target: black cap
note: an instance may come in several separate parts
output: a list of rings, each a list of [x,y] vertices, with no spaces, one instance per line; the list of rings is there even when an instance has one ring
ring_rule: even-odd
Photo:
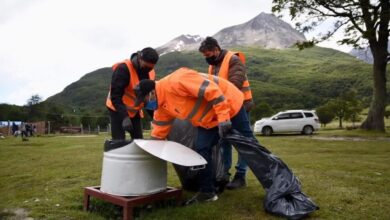
[[[156,50],[150,47],[148,47],[141,50],[140,55],[141,59],[149,63],[151,63],[156,64],[159,58],[159,56]]]
[[[199,46],[199,51],[202,52],[215,50],[213,49],[218,48],[220,51],[221,49],[218,43],[218,42],[215,38],[211,37],[206,37],[201,43],[200,48]]]
[[[155,81],[153,80],[147,79],[143,79],[145,80],[141,80],[137,86],[134,89],[136,95],[136,99],[135,104],[137,106],[144,100],[145,96],[149,94],[151,91],[155,89]]]

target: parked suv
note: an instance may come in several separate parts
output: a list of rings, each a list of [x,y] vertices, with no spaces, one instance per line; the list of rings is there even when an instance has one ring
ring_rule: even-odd
[[[301,132],[302,134],[311,135],[314,131],[318,130],[320,126],[319,122],[318,117],[313,110],[287,110],[289,111],[280,112],[273,116],[269,118],[263,118],[255,122],[254,129],[254,133],[261,133],[268,136],[273,133],[286,132]]]

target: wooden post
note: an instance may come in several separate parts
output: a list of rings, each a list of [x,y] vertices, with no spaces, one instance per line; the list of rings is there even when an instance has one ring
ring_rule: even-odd
[[[50,134],[50,121],[47,122],[48,127],[47,130],[47,134]]]
[[[8,121],[8,136],[10,136],[11,132],[11,125],[9,119]]]

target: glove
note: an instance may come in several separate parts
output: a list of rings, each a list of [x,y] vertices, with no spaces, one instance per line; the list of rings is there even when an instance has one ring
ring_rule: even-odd
[[[251,110],[255,105],[253,101],[251,100],[246,100],[245,102],[244,100],[243,106],[246,112],[250,112]]]
[[[219,136],[222,138],[226,136],[230,131],[232,127],[232,125],[231,121],[224,121],[226,122],[222,122],[218,124],[219,132]]]
[[[130,132],[130,133],[133,132],[133,126],[131,121],[129,117],[125,117],[122,122],[122,126],[124,130]]]

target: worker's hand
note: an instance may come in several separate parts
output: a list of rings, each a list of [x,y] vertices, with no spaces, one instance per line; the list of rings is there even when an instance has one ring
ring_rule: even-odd
[[[130,133],[133,132],[133,126],[131,121],[129,117],[125,117],[122,122],[122,126],[124,130],[130,132]]]
[[[255,105],[253,101],[251,100],[246,100],[248,101],[244,101],[243,106],[246,112],[250,112]]]
[[[232,125],[231,121],[227,121],[219,123],[218,127],[219,129],[219,136],[222,138],[226,136],[230,131],[232,127]]]

